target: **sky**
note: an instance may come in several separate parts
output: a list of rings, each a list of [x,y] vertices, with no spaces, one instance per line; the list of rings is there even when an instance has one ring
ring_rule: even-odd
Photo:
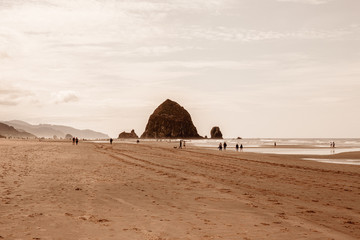
[[[138,0],[0,0],[0,120],[22,120],[34,124],[44,123],[70,125],[77,128],[97,130],[115,137],[121,132],[134,129],[139,136],[144,132],[150,114],[166,99],[174,100],[188,110],[200,135],[209,137],[212,126],[219,126],[225,137],[313,138],[360,137],[360,0]]]

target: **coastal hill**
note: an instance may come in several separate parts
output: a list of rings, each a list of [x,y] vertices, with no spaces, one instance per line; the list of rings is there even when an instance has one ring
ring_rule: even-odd
[[[43,124],[36,125],[32,125],[23,121],[15,120],[4,122],[4,123],[15,128],[19,130],[20,129],[30,133],[38,137],[52,138],[56,136],[60,138],[64,138],[66,134],[70,134],[79,138],[92,139],[100,139],[109,138],[109,136],[103,133],[87,129],[85,130],[80,130],[72,127],[59,125]]]
[[[35,138],[36,136],[32,134],[25,131],[15,129],[15,128],[6,124],[2,123],[0,123],[0,136],[7,137],[24,138]]]
[[[157,107],[151,116],[150,116],[144,132],[141,136],[141,138],[202,138],[198,133],[196,128],[193,123],[190,114],[184,108],[177,103],[168,99]]]

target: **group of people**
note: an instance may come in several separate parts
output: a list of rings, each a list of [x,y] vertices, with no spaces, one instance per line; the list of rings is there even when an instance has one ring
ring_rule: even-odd
[[[330,146],[331,148],[335,148],[335,142],[330,142]]]
[[[76,144],[77,146],[79,141],[77,137],[76,138],[74,137],[73,136],[72,141],[73,145],[75,145]]]
[[[218,149],[221,151],[222,151],[223,147],[225,151],[227,147],[227,143],[225,141],[222,145],[222,143],[219,143]]]
[[[219,143],[219,144],[218,148],[221,152],[223,148],[225,151],[227,147],[227,143],[225,142],[223,143]],[[239,144],[236,144],[235,149],[236,147],[236,151],[239,151],[239,148],[241,152],[243,150],[243,146],[242,143],[239,147]]]
[[[180,140],[179,147],[181,149],[186,147],[185,141],[184,140]]]

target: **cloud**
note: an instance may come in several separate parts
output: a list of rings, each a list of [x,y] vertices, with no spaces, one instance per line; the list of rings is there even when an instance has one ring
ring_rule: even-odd
[[[242,29],[234,28],[218,27],[206,28],[198,26],[192,26],[194,27],[183,28],[181,32],[175,38],[194,39],[200,39],[214,41],[248,42],[258,41],[273,40],[285,40],[298,39],[302,40],[325,39],[329,39],[340,38],[347,35],[359,32],[360,28],[356,27],[351,27],[339,29],[326,30],[316,29],[306,29],[290,32],[268,31],[262,31],[251,29]]]
[[[52,94],[53,99],[56,104],[62,103],[66,103],[75,102],[79,101],[79,99],[75,92],[73,91],[68,90],[64,91],[60,91]]]
[[[0,105],[9,106],[14,106],[18,105],[18,102],[13,100],[6,100],[0,99]]]
[[[297,3],[310,4],[314,5],[325,4],[330,2],[333,0],[277,0],[275,1],[282,2],[290,2]]]
[[[3,59],[8,59],[11,57],[5,52],[1,52],[0,50],[0,60]]]
[[[31,91],[25,90],[19,87],[15,87],[10,85],[7,85],[0,83],[0,105],[9,106],[15,106],[25,102],[30,101],[34,102],[35,100],[34,95]]]
[[[160,46],[146,46],[137,48],[133,50],[121,52],[121,55],[128,56],[143,56],[147,57],[154,56],[152,57],[162,56],[168,54],[175,53],[188,50],[199,50],[202,48],[196,47],[190,47],[170,46],[166,45]]]

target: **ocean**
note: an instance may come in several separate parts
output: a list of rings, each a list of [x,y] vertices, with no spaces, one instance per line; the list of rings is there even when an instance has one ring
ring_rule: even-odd
[[[236,151],[235,146],[237,144],[242,144],[243,148],[242,152],[267,153],[272,154],[285,154],[308,155],[332,155],[340,153],[360,151],[360,138],[337,138],[333,139],[317,138],[292,138],[294,139],[286,138],[250,138],[248,139],[227,139],[217,140],[211,139],[193,140],[187,141],[187,145],[207,148],[217,150],[220,142],[221,143],[227,142],[227,151]],[[360,159],[337,159],[332,157],[328,159],[320,158],[303,158],[303,160],[307,160],[328,163],[339,164],[360,165]],[[332,142],[335,142],[335,148],[330,147]]]

